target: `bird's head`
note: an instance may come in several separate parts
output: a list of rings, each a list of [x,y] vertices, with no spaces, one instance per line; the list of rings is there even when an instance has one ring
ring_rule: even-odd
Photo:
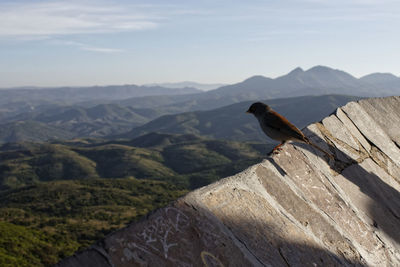
[[[267,105],[263,103],[259,102],[255,102],[257,103],[253,103],[246,112],[254,115],[257,117],[261,115],[265,114],[265,112],[267,112],[271,110],[271,108]]]

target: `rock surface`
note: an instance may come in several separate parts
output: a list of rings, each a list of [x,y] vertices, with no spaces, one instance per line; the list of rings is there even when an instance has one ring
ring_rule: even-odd
[[[302,131],[317,144],[335,155],[335,160],[329,159],[323,154],[309,146],[295,143],[285,145],[280,152],[238,174],[192,192],[168,206],[152,213],[142,220],[107,236],[104,240],[87,250],[64,260],[57,266],[273,266],[400,266],[400,97],[368,99],[349,103],[319,123],[312,124]]]

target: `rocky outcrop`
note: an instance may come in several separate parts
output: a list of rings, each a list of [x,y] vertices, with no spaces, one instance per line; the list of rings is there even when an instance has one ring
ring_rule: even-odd
[[[149,215],[141,221],[130,225],[108,236],[100,243],[61,262],[59,266],[350,266],[400,266],[400,97],[389,97],[363,100],[349,103],[321,122],[310,125],[303,131],[311,140],[335,155],[336,159],[332,160],[307,145],[294,143],[285,145],[280,152],[238,174],[192,192],[168,206]]]

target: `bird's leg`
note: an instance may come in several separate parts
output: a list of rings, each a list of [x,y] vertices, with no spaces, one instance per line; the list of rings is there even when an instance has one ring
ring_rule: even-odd
[[[280,144],[273,148],[272,153],[278,152],[281,148],[281,147],[285,142],[286,141],[282,141]]]

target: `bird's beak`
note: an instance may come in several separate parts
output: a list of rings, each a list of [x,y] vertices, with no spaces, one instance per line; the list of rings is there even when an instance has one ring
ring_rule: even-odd
[[[251,113],[250,110],[246,110],[248,111],[244,112],[250,114]]]

